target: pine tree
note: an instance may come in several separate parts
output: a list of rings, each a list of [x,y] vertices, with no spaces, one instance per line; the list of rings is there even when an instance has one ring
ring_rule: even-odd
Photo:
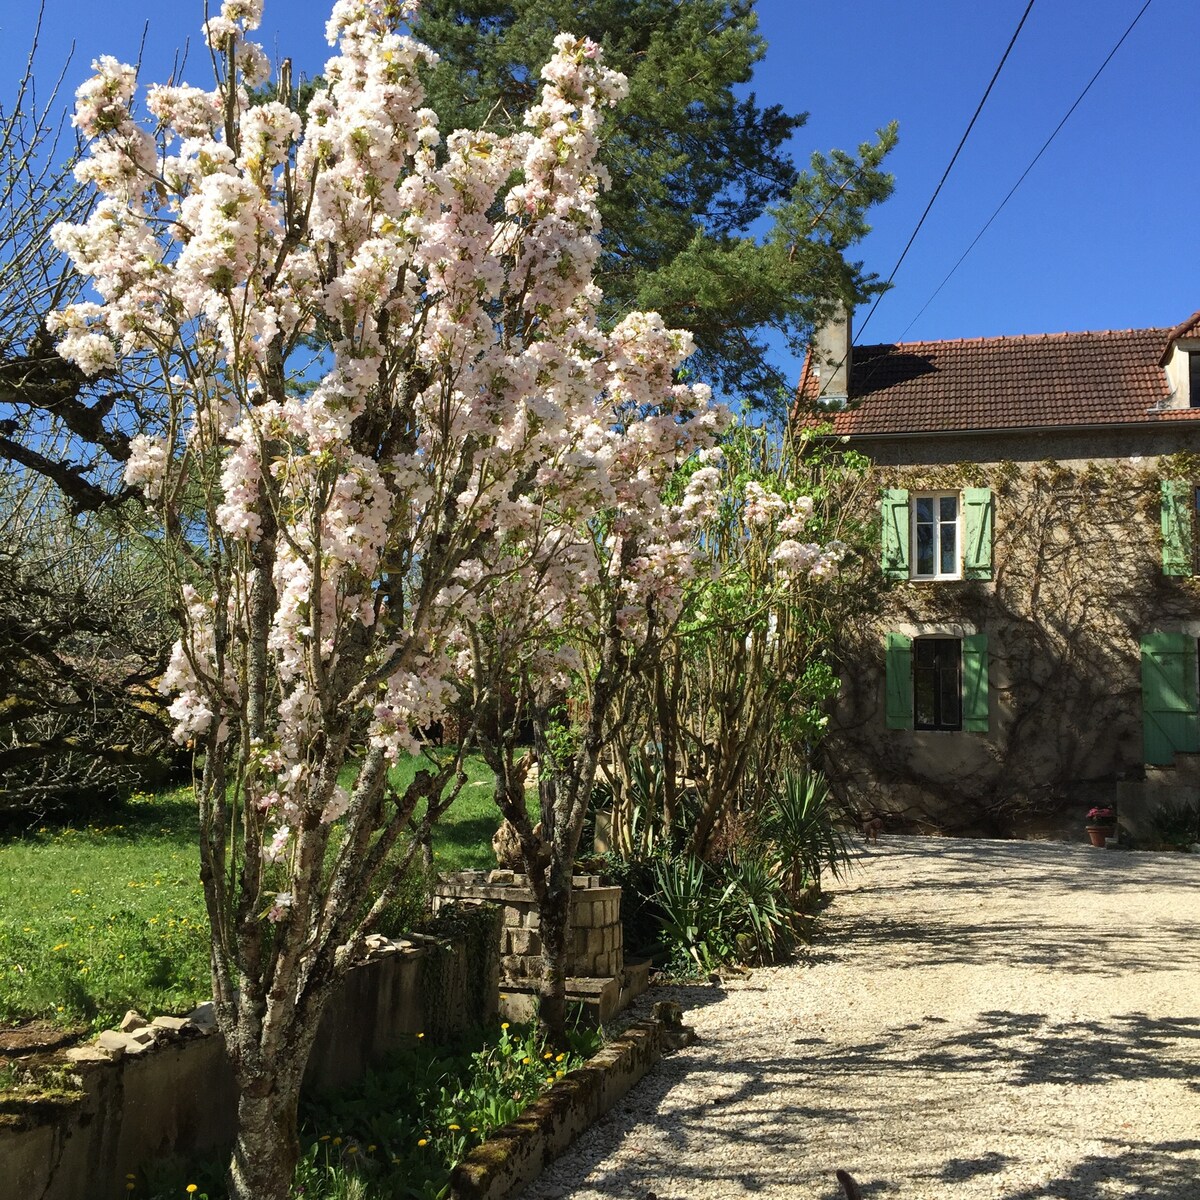
[[[554,35],[563,28],[601,43],[606,61],[629,77],[629,96],[605,130],[602,157],[613,182],[601,201],[603,254],[598,275],[610,323],[630,310],[659,310],[670,325],[691,330],[698,345],[692,368],[721,392],[760,407],[772,406],[786,381],[764,358],[763,334],[774,328],[797,350],[837,300],[856,305],[878,290],[878,282],[842,253],[866,233],[865,211],[889,195],[892,179],[878,168],[897,136],[890,126],[854,154],[814,155],[809,171],[797,172],[786,147],[807,116],[760,104],[753,92],[738,94],[766,53],[751,0],[424,0],[415,22],[415,33],[442,57],[428,79],[429,100],[445,127],[515,129],[539,84],[536,65],[546,60]],[[766,217],[770,231],[756,237]]]

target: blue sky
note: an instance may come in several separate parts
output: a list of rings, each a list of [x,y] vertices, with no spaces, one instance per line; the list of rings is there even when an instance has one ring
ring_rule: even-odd
[[[1141,21],[1009,204],[935,300],[923,307],[1140,9],[1144,0],[1038,0],[936,205],[861,339],[866,342],[1171,325],[1200,307],[1199,243],[1193,228],[1200,185],[1193,135],[1198,116],[1195,51],[1200,42],[1200,7],[1191,0],[1153,0]],[[760,26],[770,46],[753,84],[761,101],[811,113],[793,148],[802,163],[814,149],[856,145],[893,117],[900,122],[900,145],[890,162],[897,181],[895,197],[875,215],[875,230],[859,252],[869,268],[887,277],[920,217],[1026,6],[1027,0],[832,0],[758,0]],[[47,0],[38,77],[47,83],[73,40],[76,48],[68,79],[73,91],[93,57],[106,52],[134,62],[148,20],[143,76],[147,83],[167,76],[176,48],[191,38],[187,78],[207,82],[206,51],[198,37],[202,0],[124,0],[118,5],[85,0]],[[290,55],[304,72],[316,73],[329,52],[323,42],[326,0],[267,0],[261,39],[272,56]],[[6,88],[24,61],[37,9],[36,0],[7,0],[0,12],[0,79]]]

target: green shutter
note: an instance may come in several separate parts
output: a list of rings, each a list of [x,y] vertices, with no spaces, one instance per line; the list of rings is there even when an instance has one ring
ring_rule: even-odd
[[[976,633],[962,638],[962,715],[964,731],[977,732],[987,732],[989,727],[988,679],[989,673],[988,638],[986,633]]]
[[[994,506],[992,491],[987,488],[964,488],[963,493],[964,517],[964,557],[963,570],[964,578],[975,580],[990,580],[993,576],[993,552]]]
[[[885,674],[886,710],[886,727],[890,729],[913,729],[913,717],[912,638],[898,633],[888,633],[886,641],[886,670]]]
[[[1189,635],[1169,633],[1147,633],[1141,638],[1144,748],[1144,762],[1152,764],[1171,764],[1177,751],[1192,752],[1200,751],[1200,688],[1197,675],[1197,640]]]
[[[1163,545],[1163,574],[1174,576],[1187,576],[1193,574],[1193,521],[1194,491],[1191,482],[1180,480],[1163,480],[1162,485],[1162,501],[1161,522]]]
[[[894,580],[908,579],[910,573],[909,560],[910,535],[909,528],[909,492],[904,489],[884,489],[882,501],[882,567],[885,577]]]

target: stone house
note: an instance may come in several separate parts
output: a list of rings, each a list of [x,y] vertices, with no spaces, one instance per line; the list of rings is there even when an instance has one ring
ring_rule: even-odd
[[[1200,795],[1200,772],[1180,757],[1200,751],[1200,682],[1196,671],[1200,610],[1195,531],[1200,470],[1200,312],[1177,327],[852,347],[849,318],[819,331],[798,388],[797,420],[831,420],[833,434],[871,460],[879,508],[879,568],[890,583],[881,612],[843,630],[839,648],[842,682],[826,742],[827,769],[835,788],[856,810],[900,813],[917,826],[1003,835],[1082,813],[1078,806],[1121,800],[1132,822],[1154,789]]]

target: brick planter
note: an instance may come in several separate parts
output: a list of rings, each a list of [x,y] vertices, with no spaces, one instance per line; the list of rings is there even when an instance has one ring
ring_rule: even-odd
[[[647,986],[648,963],[625,967],[620,916],[621,887],[602,885],[598,875],[574,876],[569,922],[570,952],[568,967],[568,998],[588,1005],[603,1022]],[[498,904],[502,913],[500,960],[502,997],[501,1008],[510,1019],[525,1020],[534,1015],[536,990],[542,967],[540,920],[534,896],[525,875],[506,870],[461,872],[447,877],[436,886],[433,902],[435,912],[447,902]]]

